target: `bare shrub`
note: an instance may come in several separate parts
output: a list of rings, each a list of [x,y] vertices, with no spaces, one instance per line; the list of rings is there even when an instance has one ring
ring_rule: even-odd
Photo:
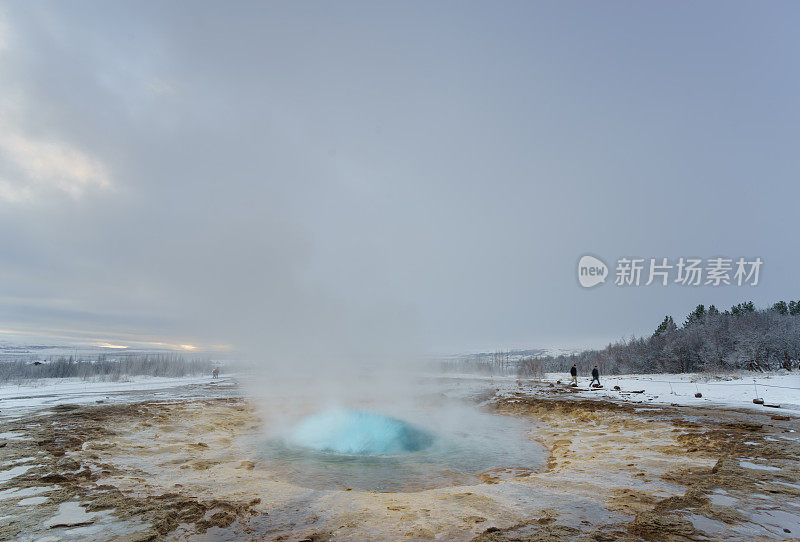
[[[116,382],[129,376],[178,377],[200,374],[210,374],[214,364],[208,358],[196,359],[185,359],[182,355],[165,353],[152,354],[133,353],[119,355],[113,360],[102,354],[91,360],[80,359],[70,356],[42,362],[38,360],[20,360],[0,362],[0,382],[32,380],[43,378],[80,378],[85,380],[96,379]]]
[[[527,357],[520,360],[518,371],[518,377],[531,379],[534,378],[540,380],[545,376],[544,367],[544,363],[542,359],[531,357]]]

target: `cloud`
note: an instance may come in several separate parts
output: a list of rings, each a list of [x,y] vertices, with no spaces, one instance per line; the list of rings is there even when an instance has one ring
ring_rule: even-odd
[[[4,125],[0,129],[0,205],[4,202],[14,204],[38,202],[60,194],[77,200],[91,190],[104,190],[112,186],[108,169],[102,161],[62,136],[57,126],[40,125],[37,132],[44,135],[33,136],[27,127],[36,124],[35,113],[42,105],[22,83],[26,78],[21,76],[20,67],[27,64],[23,60],[26,47],[18,41],[18,33],[12,34],[12,28],[4,11],[0,8],[0,55],[4,60],[0,74],[5,83],[0,91],[0,122]]]
[[[600,255],[752,254],[772,262],[773,280],[759,286],[756,304],[785,296],[798,260],[786,221],[798,201],[796,146],[800,116],[795,97],[796,76],[778,68],[796,57],[791,27],[776,29],[769,13],[752,12],[752,39],[742,41],[741,32],[723,32],[709,40],[704,27],[741,28],[741,11],[698,10],[669,24],[636,11],[623,21],[643,47],[619,40],[620,20],[614,9],[579,20],[567,9],[524,6],[500,12],[476,4],[459,11],[458,20],[425,4],[394,12],[352,4],[336,12],[296,4],[198,5],[191,18],[173,4],[6,2],[0,8],[0,26],[7,21],[0,63],[0,327],[97,329],[80,340],[129,344],[110,332],[131,331],[173,345],[229,344],[285,362],[309,359],[335,368],[335,360],[433,343],[439,351],[606,340],[628,332],[651,333],[650,323],[703,302],[721,305],[741,302],[742,290],[582,290],[575,281],[575,259],[590,250]],[[684,24],[692,39],[675,42],[675,27]],[[6,298],[41,300],[38,305]]]
[[[0,54],[4,53],[9,47],[10,35],[10,28],[7,21],[7,18],[3,10],[0,7]]]
[[[104,190],[110,188],[112,184],[106,166],[99,160],[68,143],[30,138],[17,133],[0,134],[0,155],[7,171],[0,179],[0,200],[12,203],[32,202],[56,193],[63,193],[74,199],[78,199],[90,190]]]
[[[148,83],[147,88],[148,92],[155,95],[174,95],[175,91],[174,87],[167,81],[158,78],[154,78]]]

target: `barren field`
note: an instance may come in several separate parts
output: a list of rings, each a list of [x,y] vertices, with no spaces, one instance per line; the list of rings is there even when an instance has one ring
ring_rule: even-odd
[[[530,425],[530,437],[539,441],[546,451],[546,466],[501,466],[471,475],[455,472],[426,488],[406,488],[402,491],[369,491],[356,488],[319,486],[292,471],[297,467],[265,458],[253,444],[259,440],[265,416],[230,384],[172,399],[143,399],[107,404],[61,405],[2,420],[0,440],[0,539],[31,540],[433,540],[718,540],[786,539],[800,535],[800,422],[778,411],[750,412],[576,398],[569,388],[522,384],[515,393],[496,395],[491,387],[471,397],[476,407],[498,416],[511,416]]]

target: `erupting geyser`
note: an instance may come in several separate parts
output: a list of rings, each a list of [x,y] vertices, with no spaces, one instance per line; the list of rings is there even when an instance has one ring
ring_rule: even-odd
[[[295,445],[317,450],[352,455],[381,455],[420,451],[432,445],[434,439],[430,434],[402,420],[373,413],[350,410],[330,410],[313,415],[300,421],[289,434],[289,441]]]

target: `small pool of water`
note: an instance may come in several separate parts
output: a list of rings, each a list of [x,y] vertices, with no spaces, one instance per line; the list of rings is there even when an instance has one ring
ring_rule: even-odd
[[[532,437],[533,426],[530,421],[511,417],[480,412],[469,407],[454,411],[438,412],[413,411],[390,415],[375,411],[338,409],[322,411],[300,420],[281,435],[260,444],[261,455],[267,467],[275,472],[277,477],[311,488],[354,489],[377,491],[412,491],[436,487],[476,483],[487,477],[498,479],[526,475],[540,467],[545,459],[543,449]]]
[[[431,446],[435,439],[432,434],[400,419],[371,412],[341,409],[321,412],[303,419],[289,433],[287,441],[292,445],[318,451],[349,455],[385,455],[420,451]]]

